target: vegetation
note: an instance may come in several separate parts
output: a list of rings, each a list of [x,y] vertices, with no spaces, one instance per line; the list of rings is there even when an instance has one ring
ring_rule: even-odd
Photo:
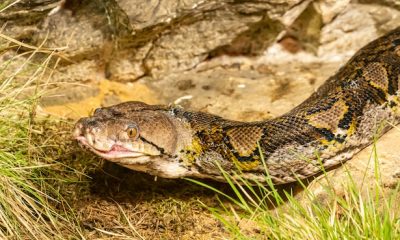
[[[49,64],[52,59],[52,53],[48,54],[40,64],[32,63],[32,58],[39,53],[39,48],[33,48],[18,55],[12,56],[7,60],[1,62],[0,69],[0,210],[0,239],[11,238],[21,239],[25,238],[36,239],[49,239],[60,238],[71,230],[75,232],[74,234],[79,235],[79,228],[70,217],[68,205],[59,194],[58,190],[48,181],[54,177],[49,168],[56,164],[48,159],[44,149],[48,147],[46,139],[42,141],[35,141],[37,137],[45,138],[42,127],[35,122],[37,119],[35,115],[38,98],[46,83],[42,78],[45,71],[49,71]],[[0,50],[4,52],[8,49],[19,46],[12,42],[5,41]],[[10,72],[9,67],[16,63],[20,64],[16,71]],[[22,55],[31,55],[24,59]]]
[[[336,194],[334,185],[339,183],[332,183],[324,171],[324,177],[328,178],[324,189],[328,195],[328,199],[320,199],[312,192],[308,190],[306,185],[299,181],[302,188],[302,200],[297,199],[292,193],[285,190],[278,189],[269,181],[267,186],[257,183],[253,184],[241,177],[240,173],[231,175],[221,169],[235,196],[230,196],[211,186],[195,180],[189,180],[216,192],[225,199],[229,199],[229,203],[220,202],[220,206],[216,208],[209,208],[216,218],[222,221],[233,237],[239,239],[267,238],[272,239],[400,239],[400,212],[398,208],[400,182],[390,194],[385,194],[381,184],[377,150],[374,144],[372,158],[375,168],[375,183],[373,187],[366,189],[366,193],[356,185],[352,178],[351,173],[347,171],[348,177],[344,196]],[[267,168],[263,159],[267,180],[269,180]]]

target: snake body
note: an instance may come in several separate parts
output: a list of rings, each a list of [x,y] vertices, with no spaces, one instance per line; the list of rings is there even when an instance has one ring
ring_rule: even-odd
[[[323,169],[337,165],[346,161],[359,151],[369,145],[378,137],[400,121],[400,27],[371,42],[361,49],[314,93],[305,101],[284,115],[270,120],[254,122],[244,122],[228,120],[208,113],[190,111],[175,107],[156,105],[149,105],[139,102],[128,102],[96,110],[93,116],[79,120],[75,129],[75,137],[92,151],[109,160],[130,168],[169,178],[192,176],[225,181],[220,171],[235,172],[245,179],[261,182],[271,179],[274,184],[288,183],[315,175]]]

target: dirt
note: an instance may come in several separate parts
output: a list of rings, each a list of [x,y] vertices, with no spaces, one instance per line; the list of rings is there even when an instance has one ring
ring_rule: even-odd
[[[93,183],[89,195],[79,201],[75,208],[86,230],[94,240],[105,235],[95,229],[100,229],[130,236],[141,236],[147,239],[171,239],[175,238],[184,239],[212,239],[226,235],[221,223],[211,216],[210,212],[200,204],[199,200],[211,206],[216,206],[215,193],[183,180],[171,180],[159,179],[155,182],[154,177],[139,173],[134,173],[118,166],[106,164],[100,171],[96,171],[91,175]],[[138,232],[133,232],[132,228]],[[129,224],[126,223],[129,218]]]

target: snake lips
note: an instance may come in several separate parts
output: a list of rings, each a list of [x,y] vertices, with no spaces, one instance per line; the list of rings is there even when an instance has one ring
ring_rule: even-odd
[[[230,173],[236,172],[246,179],[265,183],[269,177],[276,185],[292,182],[309,177],[321,172],[322,168],[328,168],[347,161],[356,153],[370,144],[376,136],[380,136],[400,121],[400,27],[386,35],[370,43],[361,49],[314,93],[302,103],[287,113],[272,120],[253,122],[242,122],[225,119],[211,114],[158,105],[150,105],[140,102],[127,102],[112,106],[97,109],[92,116],[80,119],[76,124],[74,135],[77,140],[95,154],[129,168],[168,178],[191,177],[209,178],[219,181],[225,181],[220,168]]]

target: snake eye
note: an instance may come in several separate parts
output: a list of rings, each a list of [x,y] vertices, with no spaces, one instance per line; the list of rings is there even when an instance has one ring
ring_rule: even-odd
[[[138,135],[138,130],[137,126],[133,124],[129,124],[127,127],[127,131],[126,129],[127,134],[130,138],[135,139]]]

